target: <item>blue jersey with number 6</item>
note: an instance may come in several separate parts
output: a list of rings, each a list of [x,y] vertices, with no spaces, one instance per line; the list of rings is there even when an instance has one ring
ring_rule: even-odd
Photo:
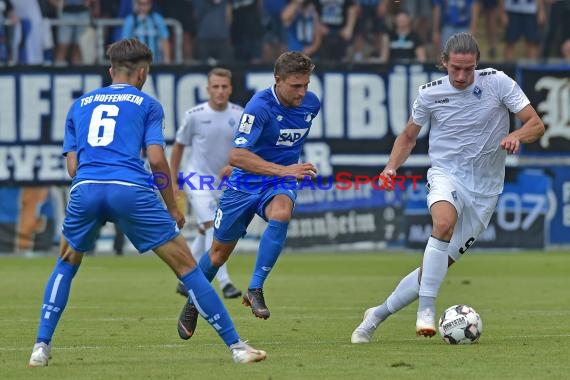
[[[164,112],[161,105],[154,99],[133,86],[124,84],[114,84],[88,93],[77,99],[72,105],[67,115],[63,148],[64,155],[73,151],[77,152],[78,164],[77,173],[73,180],[74,184],[84,180],[105,181],[122,181],[147,187],[149,175],[141,158],[141,149],[154,144],[164,146],[163,126],[164,122]]]

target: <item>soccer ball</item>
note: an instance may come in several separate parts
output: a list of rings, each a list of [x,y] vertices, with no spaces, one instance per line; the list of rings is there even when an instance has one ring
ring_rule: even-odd
[[[469,344],[477,342],[481,335],[483,327],[482,319],[476,311],[471,307],[467,305],[454,305],[445,310],[439,320],[439,332],[445,342],[449,344]]]

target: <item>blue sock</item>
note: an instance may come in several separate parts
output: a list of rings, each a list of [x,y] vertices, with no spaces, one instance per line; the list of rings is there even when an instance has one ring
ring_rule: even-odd
[[[211,261],[209,254],[209,250],[207,250],[201,257],[198,264],[199,267],[204,274],[207,280],[210,282],[214,279],[218,271],[219,267],[214,266]]]
[[[232,344],[236,343],[240,340],[230,316],[227,310],[219,297],[200,269],[196,267],[188,273],[181,277],[180,279],[189,291],[190,298],[202,317],[213,327],[228,347]]]
[[[44,343],[49,344],[68,300],[72,281],[80,265],[73,265],[58,258],[57,262],[47,283],[44,294],[36,343]]]
[[[273,268],[283,248],[287,234],[288,222],[284,222],[273,220],[269,220],[268,225],[261,238],[253,274],[249,285],[249,289],[263,288],[263,285],[270,272]]]

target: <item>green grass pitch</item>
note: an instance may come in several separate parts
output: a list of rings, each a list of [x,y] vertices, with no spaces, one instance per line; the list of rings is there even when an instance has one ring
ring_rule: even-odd
[[[27,259],[11,257],[0,258],[0,379],[13,379],[323,379],[570,379],[570,252],[471,253],[450,269],[437,301],[438,313],[456,303],[467,303],[479,311],[484,323],[484,332],[478,344],[462,346],[447,346],[439,336],[429,339],[415,337],[416,302],[384,322],[369,345],[351,345],[350,336],[367,307],[380,303],[392,290],[401,277],[420,263],[420,254],[388,253],[346,253],[342,254],[283,254],[266,284],[265,295],[272,314],[268,320],[258,320],[237,299],[225,301],[241,336],[254,346],[267,350],[268,358],[265,362],[248,365],[235,365],[228,350],[205,321],[200,320],[195,336],[190,341],[180,341],[176,329],[176,321],[184,299],[175,293],[176,279],[166,266],[152,254],[122,257],[104,256],[86,257],[75,279],[69,302],[53,341],[53,358],[47,368],[26,368],[35,336],[44,284],[56,258]],[[230,273],[236,286],[246,288],[255,256],[250,254],[236,254],[230,261]]]

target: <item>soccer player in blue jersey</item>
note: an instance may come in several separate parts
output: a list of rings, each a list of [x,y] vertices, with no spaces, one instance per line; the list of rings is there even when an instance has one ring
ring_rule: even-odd
[[[202,316],[209,322],[230,349],[236,363],[256,362],[265,359],[266,353],[251,347],[241,340],[224,305],[193,259],[188,245],[179,232],[185,222],[184,215],[177,209],[171,182],[158,183],[165,207],[149,184],[149,174],[144,168],[140,153],[144,148],[153,174],[170,173],[164,150],[163,124],[164,114],[162,107],[157,101],[141,91],[149,72],[152,54],[147,46],[135,39],[126,39],[111,45],[107,52],[111,62],[110,72],[112,85],[84,94],[72,104],[66,120],[63,152],[66,157],[68,173],[73,179],[62,232],[61,254],[46,285],[36,342],[29,363],[30,367],[48,366],[52,337],[68,300],[72,281],[82,261],[85,252],[92,250],[101,227],[108,221],[118,224],[140,253],[152,250],[171,268],[188,289],[190,297]]]
[[[320,102],[316,95],[307,90],[314,65],[309,57],[300,52],[285,52],[277,58],[274,68],[275,85],[256,93],[245,107],[229,158],[229,164],[235,168],[229,180],[230,185],[221,196],[214,220],[214,239],[208,254],[202,256],[198,264],[206,276],[211,282],[220,266],[226,262],[240,238],[246,234],[246,229],[256,214],[266,220],[268,224],[261,238],[254,270],[248,288],[243,297],[243,304],[250,307],[257,318],[268,319],[271,313],[265,303],[263,291],[264,282],[273,268],[283,248],[296,197],[297,180],[316,176],[316,167],[310,163],[299,163],[302,149],[313,120],[320,110]],[[189,302],[184,306],[177,328],[182,339],[188,339],[195,328],[198,314],[195,305]]]

